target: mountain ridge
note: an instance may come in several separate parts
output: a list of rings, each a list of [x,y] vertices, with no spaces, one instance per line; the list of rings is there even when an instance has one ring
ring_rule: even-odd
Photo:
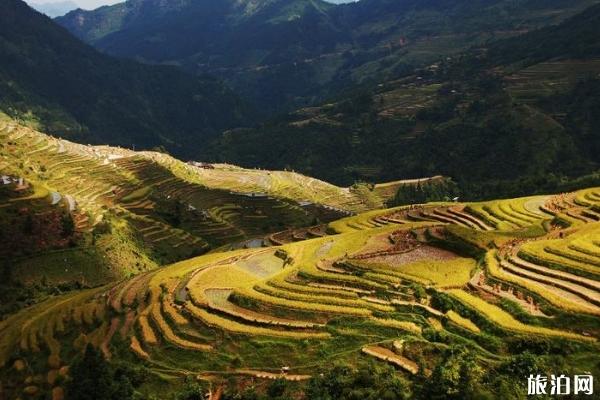
[[[204,0],[192,3],[178,3],[171,12],[162,12],[160,7],[152,7],[153,1],[142,2],[149,7],[143,13],[134,1],[96,11],[71,13],[56,20],[75,34],[106,52],[147,62],[175,64],[195,73],[209,73],[221,77],[238,92],[272,113],[298,105],[305,105],[335,93],[339,88],[373,80],[401,75],[420,64],[494,38],[515,34],[559,21],[596,1],[582,0],[568,6],[559,2],[542,3],[533,0],[516,4],[500,0],[474,2],[365,0],[336,6],[321,1],[293,0],[261,1],[260,13],[247,16],[234,0],[219,2]]]
[[[306,107],[251,129],[239,129],[220,136],[206,149],[205,158],[217,160],[228,159],[245,166],[263,165],[272,168],[284,164],[338,183],[360,180],[382,180],[387,173],[395,176],[440,174],[453,177],[475,199],[531,193],[531,187],[541,181],[533,176],[552,176],[555,185],[582,175],[595,174],[598,169],[598,136],[593,134],[597,126],[598,97],[593,94],[598,86],[599,65],[597,43],[600,7],[596,5],[560,24],[514,38],[489,43],[449,58],[441,59],[402,78],[362,86],[317,107]],[[287,156],[283,162],[254,144],[266,142]],[[329,152],[341,149],[342,157],[330,162]],[[512,143],[518,143],[519,152],[510,151]],[[498,150],[492,155],[485,155],[490,146]],[[469,171],[468,165],[477,165],[476,171]]]
[[[33,2],[29,3],[33,8],[47,15],[52,18],[62,16],[69,12],[78,8],[74,2],[70,1],[59,1],[61,2],[47,3],[39,3]]]
[[[81,42],[51,20],[33,10],[20,0],[6,0],[0,6],[0,39],[0,53],[4,61],[0,66],[1,85],[0,106],[6,111],[43,128],[47,131],[84,142],[118,144],[126,146],[164,147],[181,151],[198,145],[208,136],[218,133],[223,129],[238,126],[250,120],[250,108],[217,80],[207,77],[193,77],[173,67],[143,65],[132,61],[115,59],[99,53],[91,47]]]

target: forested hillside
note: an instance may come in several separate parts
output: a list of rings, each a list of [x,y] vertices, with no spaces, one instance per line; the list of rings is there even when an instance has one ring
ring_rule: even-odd
[[[238,129],[222,135],[205,154],[209,158],[230,160],[247,166],[264,165],[272,168],[290,166],[338,183],[437,174],[452,176],[463,189],[463,195],[473,198],[521,194],[537,190],[542,192],[562,188],[575,177],[595,173],[598,169],[600,99],[598,95],[600,64],[596,47],[600,20],[600,7],[596,6],[559,25],[478,48],[416,70],[414,74],[401,79],[358,89],[329,104],[303,109],[256,129]],[[275,151],[264,151],[259,143],[268,142]],[[589,183],[597,181],[597,175],[586,178]]]
[[[15,16],[3,24],[5,62],[0,67],[5,87],[1,100],[9,113],[64,137],[94,143],[103,142],[148,148],[161,146],[177,156],[276,169],[294,169],[346,186],[358,181],[370,182],[437,175],[452,176],[469,198],[512,195],[574,187],[567,182],[584,175],[583,182],[594,183],[598,166],[596,78],[600,67],[597,48],[598,5],[563,23],[503,40],[494,40],[447,58],[438,50],[430,54],[437,61],[423,64],[422,57],[411,67],[388,74],[368,66],[375,60],[370,56],[357,63],[347,63],[364,82],[345,91],[339,80],[325,79],[333,94],[331,101],[318,107],[307,107],[252,128],[245,128],[269,107],[257,107],[261,112],[251,112],[235,95],[212,78],[193,78],[173,67],[155,67],[109,58],[76,41],[46,18],[14,0],[3,6]],[[561,2],[505,4],[502,0],[472,4],[437,2],[422,3],[369,0],[337,7],[327,3],[277,0],[240,3],[131,1],[89,12],[78,11],[80,18],[60,20],[80,35],[101,48],[125,56],[133,48],[142,59],[161,62],[194,56],[194,65],[206,66],[227,79],[227,63],[265,74],[267,64],[285,65],[289,60],[330,54],[344,42],[354,49],[373,49],[395,37],[407,41],[400,49],[388,49],[391,61],[423,52],[410,46],[425,36],[434,38],[494,31],[495,39],[561,20],[588,2],[575,3],[567,10]],[[298,87],[316,99],[319,91],[297,76],[296,68],[257,80],[238,73],[228,76],[243,83],[242,92],[268,93],[270,103],[282,105],[279,94],[292,95]],[[318,62],[311,66],[310,80],[329,70]],[[211,57],[207,65],[197,57]],[[447,23],[430,23],[440,17]],[[378,78],[370,84],[371,71]],[[498,33],[499,26],[511,30]]]
[[[51,133],[88,143],[107,143],[148,148],[163,146],[172,151],[189,156],[208,139],[225,128],[238,126],[251,118],[247,108],[234,94],[215,79],[193,77],[173,67],[155,67],[124,60],[118,60],[101,54],[89,46],[82,43],[48,18],[34,11],[20,0],[4,0],[0,4],[0,109]]]
[[[92,11],[76,10],[56,20],[74,34],[105,52],[148,62],[179,65],[191,72],[212,74],[224,79],[238,92],[271,113],[313,103],[352,85],[397,77],[411,71],[416,66],[465,49],[471,45],[518,34],[560,21],[596,2],[592,0],[560,1],[521,1],[493,0],[479,1],[365,0],[337,6],[318,0],[258,0],[246,1],[224,0],[182,0],[166,2],[157,0],[131,0],[126,2]]]

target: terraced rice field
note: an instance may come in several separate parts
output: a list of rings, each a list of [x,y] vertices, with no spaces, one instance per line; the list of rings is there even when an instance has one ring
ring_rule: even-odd
[[[495,227],[500,230],[512,230],[521,229],[536,224],[537,222],[550,217],[549,215],[544,213],[539,206],[546,197],[532,197],[530,198],[525,198],[497,201],[482,203],[473,203],[468,205],[465,210],[477,217],[489,226]]]
[[[46,348],[52,358],[60,360],[61,346],[61,335],[68,325],[75,324],[85,329],[92,329],[95,321],[103,321],[104,317],[103,310],[103,305],[95,300],[95,296],[104,289],[101,288],[57,297],[46,303],[34,306],[22,313],[0,322],[0,366],[4,366],[12,352],[17,348],[25,352],[40,353],[42,348]]]
[[[494,323],[505,329],[524,333],[541,335],[546,336],[555,336],[584,341],[594,340],[588,337],[567,332],[532,326],[521,323],[509,314],[498,307],[484,301],[479,298],[459,289],[451,289],[448,293],[476,311],[480,313]]]
[[[37,376],[70,365],[87,343],[98,347],[107,358],[128,362],[137,358],[146,371],[174,380],[182,376],[196,376],[216,382],[225,374],[271,380],[281,376],[282,366],[290,367],[289,380],[308,380],[318,366],[333,363],[339,359],[360,362],[372,359],[392,365],[408,377],[421,372],[428,376],[448,348],[461,345],[491,365],[499,365],[522,351],[515,344],[530,340],[543,348],[585,349],[597,362],[600,312],[600,222],[594,219],[600,199],[598,187],[557,196],[539,196],[474,203],[434,203],[352,214],[376,206],[398,183],[376,186],[374,197],[366,198],[362,191],[339,188],[296,174],[242,169],[222,164],[208,168],[179,162],[165,155],[102,147],[81,146],[39,134],[25,128],[0,129],[44,181],[28,200],[15,200],[20,205],[34,200],[46,202],[45,207],[72,207],[65,198],[70,195],[89,228],[109,230],[98,234],[94,245],[111,249],[100,255],[118,254],[122,243],[135,255],[120,266],[132,276],[121,275],[108,285],[79,289],[41,302],[0,321],[0,366],[5,367],[21,361]],[[313,226],[315,202],[330,208],[331,215],[345,216],[331,223]],[[20,394],[27,384],[25,376],[14,377],[13,368],[0,368],[0,384],[11,378]],[[232,245],[253,238],[262,241],[271,237],[277,246],[250,248]],[[155,263],[161,252],[177,253],[185,261]],[[62,200],[55,204],[50,193],[60,193]],[[49,384],[39,384],[42,390],[53,389]]]
[[[466,291],[477,266],[476,260],[434,246],[423,232],[434,224],[438,230],[450,225],[454,236],[464,235],[480,249],[487,247],[486,279],[496,279],[522,292],[525,300],[531,294],[566,312],[597,315],[594,308],[600,284],[582,267],[579,274],[524,260],[517,254],[546,241],[527,236],[494,241],[495,234],[479,225],[406,220],[349,230],[345,233],[293,242],[274,248],[243,249],[212,253],[174,264],[95,291],[84,291],[81,300],[66,300],[80,329],[86,332],[86,341],[99,344],[105,353],[115,357],[110,344],[119,330],[127,338],[131,353],[143,361],[160,363],[162,367],[176,371],[182,367],[172,363],[172,354],[199,353],[207,360],[204,368],[226,367],[231,344],[252,359],[244,346],[254,340],[306,346],[306,354],[294,353],[288,361],[301,363],[316,356],[311,346],[327,347],[348,341],[338,352],[357,352],[395,366],[409,374],[418,373],[417,362],[403,354],[402,338],[423,338],[427,329],[442,332],[448,329],[455,335],[497,334],[497,330],[510,333],[593,343],[594,338],[578,330],[524,323],[492,301],[494,290],[482,297]],[[3,353],[6,360],[16,340],[33,357],[49,348],[49,354],[60,355],[61,339],[47,333],[65,331],[71,323],[68,318],[44,318],[22,332],[8,329],[10,321],[2,327],[7,333]],[[566,234],[549,242],[580,255],[591,267],[596,253],[596,224],[566,228]],[[434,292],[445,294],[461,304],[463,308],[441,311],[431,299]],[[243,362],[238,371],[258,371],[266,366]],[[515,224],[514,216],[498,214],[499,224]],[[511,203],[532,206],[531,199],[522,199]],[[381,215],[369,212],[364,221]],[[411,210],[392,210],[391,213],[415,211]],[[540,220],[532,217],[532,225]]]
[[[419,368],[417,364],[413,361],[399,355],[390,350],[383,347],[374,346],[363,347],[362,352],[366,354],[387,362],[394,364],[407,371],[412,374],[416,374],[419,372]]]
[[[542,96],[546,95],[550,95],[558,91],[565,90],[572,86],[581,76],[597,74],[600,70],[600,60],[558,60],[539,63],[521,70],[507,78],[508,88],[509,92],[519,101],[526,103],[534,102]]]
[[[469,281],[471,272],[475,267],[476,264],[473,259],[467,258],[459,258],[453,253],[432,247],[423,246],[408,252],[396,255],[372,257],[360,263],[366,265],[375,271],[382,273],[387,273],[411,280],[415,280],[442,287],[460,287],[465,285]]]
[[[443,224],[452,224],[475,230],[492,231],[501,220],[484,211],[482,205],[429,204],[431,205],[422,205],[399,207],[386,210],[376,210],[338,220],[330,224],[331,229],[337,232],[342,233],[375,228],[384,226],[409,224],[414,228],[416,223],[425,226],[431,226]],[[544,215],[534,213],[528,214],[527,218],[541,219]],[[503,228],[515,227],[505,219]],[[524,200],[525,204],[531,200]]]
[[[346,188],[340,188],[312,178],[289,172],[249,170],[227,165],[216,165],[208,170],[181,162],[163,154],[147,152],[134,152],[124,149],[105,146],[85,146],[54,138],[3,119],[4,128],[1,133],[11,144],[7,162],[16,176],[28,174],[28,180],[36,183],[36,194],[21,200],[47,197],[49,191],[67,200],[69,211],[80,211],[88,216],[77,223],[81,231],[91,231],[111,210],[118,215],[128,215],[134,228],[142,233],[141,238],[146,246],[158,253],[164,253],[166,248],[176,248],[180,254],[198,254],[212,247],[263,235],[267,232],[275,232],[283,227],[309,226],[316,217],[326,220],[381,205],[385,198],[381,198],[377,204]],[[170,219],[162,216],[175,211],[180,214],[174,217],[181,221],[174,230]],[[164,210],[164,202],[178,202],[177,210]]]
[[[577,232],[563,239],[541,240],[525,244],[521,248],[519,252],[520,257],[541,265],[559,268],[577,275],[582,275],[594,278],[600,276],[600,258],[595,255],[597,246],[593,244],[599,238],[600,224],[593,223],[583,228]]]
[[[480,333],[481,331],[472,321],[468,319],[461,316],[457,313],[452,310],[451,310],[446,313],[446,315],[449,320],[461,327],[471,331],[475,333]]]

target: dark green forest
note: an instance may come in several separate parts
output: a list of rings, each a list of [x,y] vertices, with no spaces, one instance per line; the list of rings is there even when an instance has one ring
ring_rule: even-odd
[[[476,199],[573,189],[579,184],[597,185],[600,159],[600,88],[599,71],[575,75],[569,83],[551,91],[531,91],[526,102],[515,96],[510,77],[527,67],[549,60],[559,64],[575,58],[582,63],[591,62],[597,55],[597,39],[600,35],[600,6],[596,6],[558,26],[492,44],[487,48],[478,47],[408,76],[398,92],[407,93],[415,87],[436,87],[434,96],[414,113],[386,118],[379,113],[388,105],[379,87],[364,87],[319,109],[317,115],[310,118],[294,114],[266,123],[255,129],[240,129],[226,132],[203,153],[204,158],[270,168],[290,168],[347,186],[356,180],[377,181],[437,175],[450,176],[457,182],[465,199]],[[543,76],[548,82],[563,77]],[[578,43],[570,47],[565,43]]]
[[[485,367],[478,361],[475,354],[466,347],[458,345],[450,346],[441,352],[441,361],[428,377],[422,372],[409,382],[391,366],[373,362],[362,362],[356,365],[340,362],[329,368],[320,370],[306,385],[300,385],[281,379],[265,383],[240,385],[235,377],[230,377],[222,400],[286,400],[290,398],[312,400],[460,400],[515,399],[522,398],[526,393],[523,376],[560,368],[564,360],[552,345],[542,351],[543,343],[539,343],[539,351],[527,351],[509,358],[504,362]],[[111,399],[130,400],[156,400],[155,396],[145,397],[135,390],[148,379],[148,372],[145,366],[134,367],[125,363],[107,363],[96,350],[89,346],[73,367],[75,374],[66,382],[68,398],[74,400],[107,400]],[[178,400],[202,400],[209,391],[215,391],[215,386],[189,378],[171,398]],[[437,384],[431,385],[431,380]]]
[[[559,22],[597,2],[593,0],[558,1],[464,0],[367,0],[336,6],[321,0],[268,0],[245,2],[230,0],[182,0],[166,2],[158,0],[132,0],[93,11],[76,10],[56,20],[76,36],[110,54],[148,62],[176,64],[193,73],[208,73],[224,80],[237,92],[270,114],[313,104],[354,86],[392,79],[415,68],[472,46]]]
[[[32,10],[21,0],[4,0],[0,4],[0,107],[12,116],[34,124],[49,133],[84,143],[124,145],[128,147],[147,148],[162,146],[177,154],[191,156],[190,148],[198,148],[210,137],[225,129],[243,124],[252,118],[248,107],[230,90],[212,77],[193,77],[173,67],[150,66],[126,60],[121,60],[102,55],[91,47],[82,43],[48,18]]]
[[[252,10],[225,3],[202,2],[193,6],[185,0],[162,8],[153,2],[129,2],[91,12],[77,12],[58,21],[66,25],[76,15],[84,15],[86,23],[75,33],[101,48],[110,41],[120,48],[119,55],[133,55],[127,41],[142,38],[155,28],[169,33],[164,43],[177,42],[178,46],[148,46],[146,50],[173,54],[134,53],[142,58],[164,61],[183,57],[210,43],[217,48],[231,50],[232,54],[215,57],[213,66],[278,64],[279,68],[256,80],[233,73],[246,86],[240,93],[256,92],[258,86],[272,97],[257,102],[255,110],[216,78],[189,75],[175,67],[145,65],[100,54],[18,0],[3,2],[0,29],[0,105],[6,112],[47,132],[82,142],[116,144],[139,149],[160,149],[181,158],[234,163],[249,167],[294,170],[342,185],[438,175],[451,176],[465,200],[572,189],[580,183],[596,184],[599,160],[599,69],[593,62],[598,53],[600,6],[594,6],[559,24],[551,26],[591,2],[579,2],[549,18],[546,10],[564,8],[564,2],[482,2],[472,7],[460,2],[395,2],[372,0],[336,7],[322,3],[269,1]],[[288,61],[330,51],[343,43],[357,49],[377,46],[400,34],[409,41],[442,32],[451,35],[478,34],[499,29],[526,29],[543,27],[513,38],[487,37],[452,47],[453,56],[435,49],[433,58],[412,59],[413,48],[394,49],[387,55],[344,51],[344,67],[318,84],[319,88],[297,76],[314,77],[315,68],[325,73],[320,63],[289,68]],[[571,59],[591,66],[586,71],[570,74],[540,73],[535,77],[546,90],[528,89],[525,100],[515,77],[549,61],[569,71]],[[294,95],[296,89],[308,92],[314,104],[329,93],[321,105],[266,119],[270,104],[283,104],[279,94]],[[209,32],[181,30],[186,24],[219,14],[226,31]],[[250,43],[271,51],[262,61],[234,50],[251,48]],[[295,13],[301,16],[293,25],[281,22]],[[369,77],[357,82],[350,78],[359,70]],[[403,20],[411,20],[401,33],[394,24]],[[299,37],[303,39],[294,47],[284,46]],[[362,36],[348,36],[359,25]],[[120,9],[125,15],[121,21],[114,18]],[[194,29],[209,29],[194,22]],[[309,26],[319,27],[305,35]],[[237,85],[225,76],[221,75],[231,85]]]

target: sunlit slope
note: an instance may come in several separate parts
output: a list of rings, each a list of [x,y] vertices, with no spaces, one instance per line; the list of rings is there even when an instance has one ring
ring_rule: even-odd
[[[116,200],[131,198],[128,194],[135,191],[140,199],[143,188],[161,190],[166,182],[146,179],[142,174],[149,167],[155,169],[150,174],[157,179],[162,166],[165,180],[170,177],[173,185],[176,179],[189,184],[197,184],[209,189],[221,190],[258,197],[268,196],[297,203],[312,203],[346,212],[357,212],[381,206],[395,194],[395,188],[409,180],[377,185],[368,194],[354,188],[342,188],[297,173],[284,171],[249,170],[230,165],[218,164],[197,164],[185,163],[165,154],[150,152],[139,152],[108,146],[85,146],[51,137],[27,128],[3,116],[0,121],[3,135],[10,147],[3,154],[3,170],[18,170],[20,165],[34,174],[30,178],[38,178],[59,189],[70,188],[59,185],[58,179],[66,180],[77,186],[85,179],[97,179],[102,186],[92,193],[85,192],[85,186],[79,188],[79,193],[75,193],[82,201],[91,203],[95,200],[101,200],[112,189],[128,192],[120,196],[116,195]],[[74,170],[78,172],[79,181],[73,175]]]
[[[405,180],[377,184],[370,188],[366,185],[356,185],[352,187],[341,187],[292,171],[273,171],[261,169],[247,169],[228,164],[185,163],[165,154],[150,152],[135,152],[119,149],[117,153],[125,157],[135,155],[153,160],[158,164],[167,168],[176,176],[190,182],[200,184],[211,189],[227,190],[236,193],[259,197],[264,196],[270,196],[284,199],[306,205],[312,204],[343,212],[359,212],[375,208],[382,208],[388,200],[394,197],[398,188],[402,185],[422,183],[426,181],[443,179],[439,177]],[[95,147],[105,154],[115,154],[113,148],[99,146]]]
[[[0,114],[0,173],[27,186],[27,191],[19,191],[18,184],[6,186],[2,195],[3,239],[7,244],[0,253],[13,261],[11,269],[15,278],[27,284],[40,283],[71,283],[76,281],[85,286],[95,285],[154,268],[158,265],[192,257],[216,247],[242,242],[250,238],[259,238],[291,228],[307,227],[367,209],[381,207],[400,183],[394,182],[384,187],[393,189],[382,192],[360,185],[354,188],[341,188],[294,172],[249,170],[227,165],[211,165],[182,162],[162,153],[133,151],[115,147],[81,145],[49,136],[26,127]],[[67,234],[60,229],[63,219],[73,220],[75,231]],[[23,230],[36,231],[23,237]],[[79,267],[82,263],[89,265],[87,269]]]
[[[565,195],[502,200],[473,204],[428,204],[365,213],[330,224],[341,233],[267,248],[244,249],[204,255],[161,268],[112,285],[59,297],[17,313],[0,324],[0,360],[5,366],[0,376],[24,387],[26,376],[9,367],[17,362],[31,365],[38,374],[61,370],[87,342],[99,347],[106,356],[129,362],[144,362],[152,372],[174,376],[196,374],[203,379],[213,379],[221,374],[264,375],[289,365],[295,375],[309,376],[315,363],[369,356],[392,364],[410,376],[422,367],[426,375],[437,365],[439,354],[434,351],[416,360],[414,350],[453,344],[466,345],[486,362],[495,363],[513,354],[516,343],[543,343],[550,347],[576,341],[578,351],[599,355],[596,340],[600,335],[600,271],[598,267],[600,222],[591,215],[600,202],[599,189],[593,188],[568,195],[586,202],[586,206],[573,205],[579,212],[586,207],[591,219],[567,225],[550,211]],[[47,391],[58,384],[40,383],[39,388]],[[563,213],[571,211],[564,203]]]
[[[341,188],[294,172],[253,170],[227,165],[182,162],[168,155],[154,152],[136,152],[118,147],[81,145],[43,134],[0,114],[0,174],[12,182],[0,187],[0,238],[3,243],[0,254],[10,272],[9,288],[22,288],[0,307],[0,315],[4,315],[56,292],[106,284],[217,249],[233,248],[264,243],[276,244],[326,235],[327,222],[365,210],[381,207],[399,185],[412,182],[402,181],[373,186],[359,185],[349,188]]]

